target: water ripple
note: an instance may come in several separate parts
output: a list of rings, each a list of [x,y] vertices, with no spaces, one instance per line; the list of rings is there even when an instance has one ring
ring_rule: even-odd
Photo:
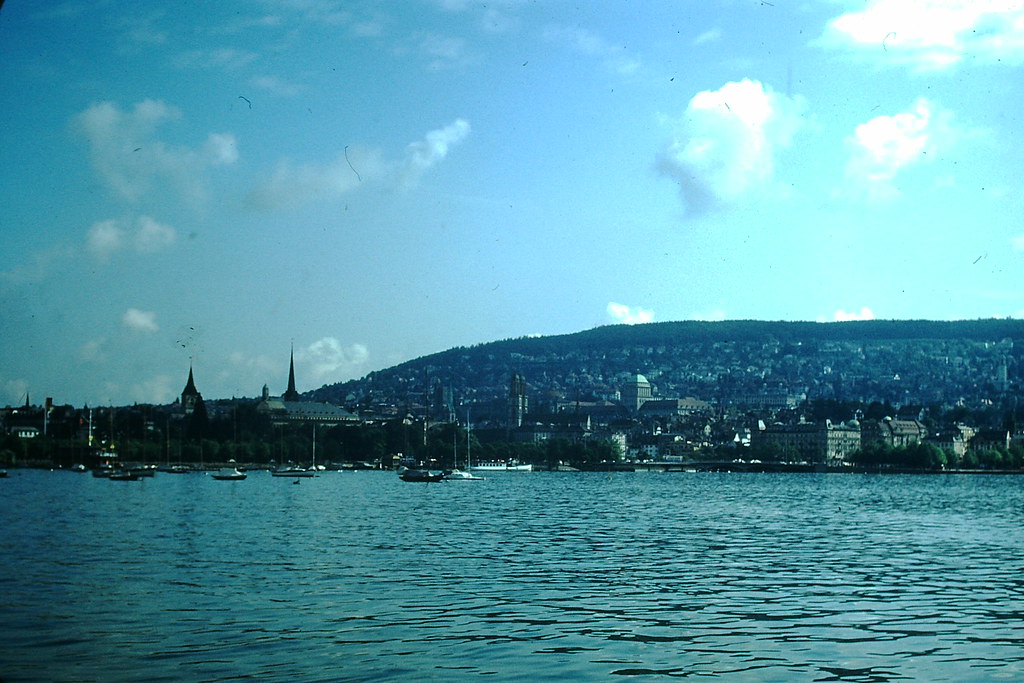
[[[856,475],[632,475],[546,474],[497,476],[465,486],[403,484],[392,473],[327,473],[296,488],[258,472],[231,488],[200,475],[165,476],[127,486],[62,472],[21,472],[3,482],[0,513],[6,523],[0,549],[7,570],[0,580],[0,680],[21,680],[463,680],[482,676],[500,680],[650,680],[715,676],[742,681],[855,681],[1024,679],[1024,532],[1019,524],[1024,498],[1018,477],[868,477]]]

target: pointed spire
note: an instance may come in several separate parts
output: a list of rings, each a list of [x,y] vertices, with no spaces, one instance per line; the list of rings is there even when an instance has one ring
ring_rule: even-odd
[[[290,360],[288,387],[282,398],[287,401],[296,401],[300,399],[295,385],[294,360],[294,348],[292,345]]]
[[[190,368],[187,383],[182,393],[184,395],[194,395],[198,394],[194,381],[193,376],[193,370],[190,362]]]
[[[190,361],[190,367],[188,379],[186,385],[181,394],[181,405],[183,410],[186,415],[191,414],[195,408],[197,402],[201,401],[201,396],[196,387],[194,382],[192,365]]]

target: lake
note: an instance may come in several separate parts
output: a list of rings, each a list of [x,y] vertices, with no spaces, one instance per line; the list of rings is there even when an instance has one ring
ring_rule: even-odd
[[[9,681],[430,680],[653,680],[718,678],[733,681],[972,681],[1024,679],[1024,476],[681,473],[497,473],[482,481],[404,484],[391,472],[327,472],[299,483],[254,471],[245,481],[225,482],[197,472],[122,483],[64,471],[14,470],[0,484],[0,680]]]

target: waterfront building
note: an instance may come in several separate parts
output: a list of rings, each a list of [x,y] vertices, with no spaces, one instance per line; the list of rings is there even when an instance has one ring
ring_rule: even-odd
[[[830,466],[841,466],[849,455],[861,447],[861,426],[855,422],[834,424],[829,420],[814,422],[802,422],[795,424],[783,424],[759,425],[759,430],[753,435],[752,445],[772,444],[793,460]]]
[[[863,442],[867,443],[879,441],[893,447],[906,446],[922,442],[928,434],[927,429],[921,421],[916,419],[894,419],[889,416],[881,420],[864,420],[861,424]]]
[[[511,436],[514,441],[535,443],[555,439],[565,439],[575,443],[588,438],[592,432],[592,423],[589,415],[582,413],[560,413],[548,415],[527,416],[522,425],[512,431]]]

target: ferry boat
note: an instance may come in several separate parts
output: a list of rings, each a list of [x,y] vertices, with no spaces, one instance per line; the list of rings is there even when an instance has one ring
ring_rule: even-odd
[[[523,464],[516,461],[508,462],[483,462],[475,464],[471,466],[471,471],[487,471],[491,472],[500,471],[510,471],[525,472],[532,471],[533,467],[532,464]]]

